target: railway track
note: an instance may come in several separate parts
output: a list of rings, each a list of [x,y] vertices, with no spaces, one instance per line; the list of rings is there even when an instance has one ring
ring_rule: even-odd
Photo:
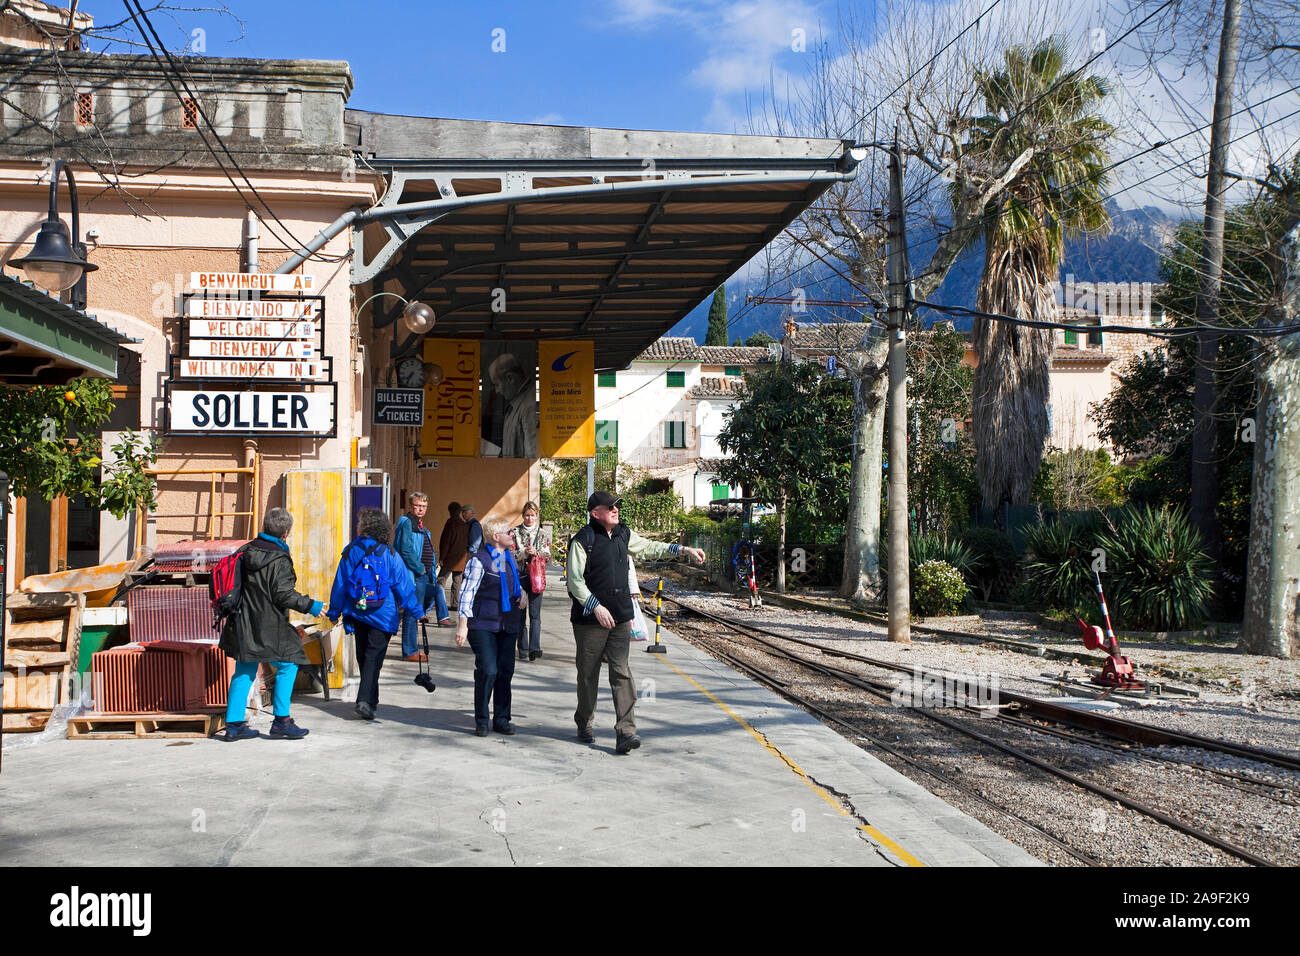
[[[1270,795],[1283,789],[1273,782],[1162,754],[1149,754],[1145,747],[1167,745],[1221,753],[1300,772],[1300,759],[1273,751],[1153,727],[1110,715],[1077,711],[1063,705],[998,689],[997,719],[989,726],[1063,739],[1073,744],[1169,763],[1231,779],[1233,784],[1215,783],[1240,789],[1242,783]],[[663,598],[681,609],[735,633],[767,655],[778,658],[888,701],[897,700],[899,680],[880,680],[799,654],[783,644],[814,648],[820,657],[841,659],[896,674],[900,672],[945,691],[942,703],[965,701],[988,699],[987,690],[958,675],[925,670],[836,649],[719,615],[667,594]],[[1072,772],[928,707],[907,707],[906,712],[942,726],[1038,770],[1121,805],[1250,864],[1274,867],[1273,861],[1165,811]],[[847,730],[924,773],[938,779],[1030,829],[1081,862],[1097,866],[1101,861],[1072,847],[1008,807],[974,792],[951,775],[938,772],[883,742],[858,723],[848,721],[792,690],[789,681],[716,645],[701,627],[690,626],[704,637],[705,648],[819,716]]]

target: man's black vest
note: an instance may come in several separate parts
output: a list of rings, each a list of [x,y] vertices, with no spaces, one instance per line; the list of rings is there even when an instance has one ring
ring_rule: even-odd
[[[588,589],[612,615],[616,624],[632,620],[634,614],[629,585],[628,545],[631,530],[621,521],[608,535],[602,525],[593,520],[572,537],[586,552],[584,580]],[[583,615],[583,605],[573,598],[571,610],[571,622],[593,625],[599,624],[593,615]]]

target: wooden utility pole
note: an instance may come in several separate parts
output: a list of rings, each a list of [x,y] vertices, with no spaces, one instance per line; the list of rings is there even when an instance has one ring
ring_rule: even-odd
[[[1196,321],[1202,325],[1219,325],[1221,283],[1224,249],[1224,195],[1226,184],[1225,170],[1230,133],[1234,83],[1237,66],[1240,0],[1225,0],[1212,122],[1199,281],[1196,303]],[[1194,378],[1193,407],[1194,414],[1191,458],[1190,519],[1204,537],[1207,553],[1217,561],[1221,552],[1215,511],[1218,495],[1215,407],[1217,400],[1216,373],[1219,333],[1203,331],[1198,334],[1198,347]]]
[[[896,129],[890,156],[889,176],[888,259],[888,408],[887,412],[888,448],[888,634],[890,641],[910,643],[910,595],[907,468],[907,405],[905,321],[909,309],[906,246],[902,178],[902,158]]]

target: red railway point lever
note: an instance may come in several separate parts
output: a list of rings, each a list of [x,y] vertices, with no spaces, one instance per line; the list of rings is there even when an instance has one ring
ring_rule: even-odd
[[[1082,631],[1083,644],[1090,650],[1102,650],[1109,656],[1102,670],[1091,678],[1092,683],[1109,688],[1136,690],[1145,689],[1146,683],[1136,677],[1134,665],[1130,659],[1120,654],[1119,644],[1112,627],[1099,573],[1094,569],[1098,596],[1106,630],[1104,636],[1101,627],[1088,624],[1081,619],[1077,619]]]

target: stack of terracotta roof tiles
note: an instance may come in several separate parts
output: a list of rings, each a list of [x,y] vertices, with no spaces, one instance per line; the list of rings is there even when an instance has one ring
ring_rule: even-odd
[[[216,645],[191,642],[154,642],[141,645],[133,644],[92,654],[92,686],[97,712],[107,714],[167,713],[178,714],[225,706],[233,662]]]
[[[128,591],[127,602],[132,644],[92,654],[92,687],[97,712],[104,714],[189,713],[226,705],[229,680],[235,664],[215,645],[219,635],[215,631],[207,586],[144,585]],[[247,543],[243,540],[225,541],[184,541],[158,547],[153,558],[158,569],[169,573],[210,571],[220,559]]]
[[[214,540],[186,540],[160,545],[155,549],[153,557],[155,567],[158,571],[167,573],[210,572],[221,559],[233,553],[247,543],[247,539],[218,539]]]

